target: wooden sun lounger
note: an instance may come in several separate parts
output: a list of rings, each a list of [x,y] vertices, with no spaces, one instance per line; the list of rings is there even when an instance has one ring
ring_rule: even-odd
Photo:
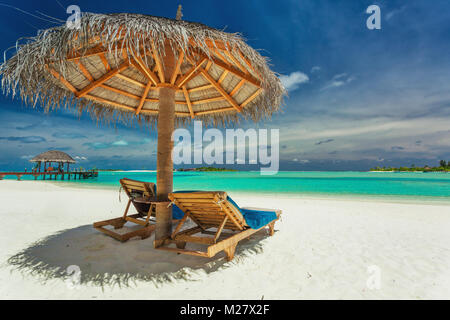
[[[236,247],[239,241],[249,237],[259,231],[268,227],[270,236],[274,234],[274,226],[281,214],[281,210],[253,208],[247,208],[250,209],[264,211],[276,211],[277,219],[258,229],[250,229],[241,213],[233,204],[228,201],[226,192],[216,191],[209,192],[171,193],[169,197],[173,204],[177,205],[185,214],[176,227],[171,236],[171,239],[166,240],[166,245],[158,247],[158,249],[171,251],[186,254],[205,257],[212,257],[221,251],[225,252],[228,261],[233,259]],[[188,242],[207,245],[207,251],[200,251],[186,250],[185,247]],[[189,217],[197,226],[181,231],[180,230]],[[168,246],[174,243],[176,244],[176,248]],[[207,230],[215,227],[216,230]],[[232,232],[224,232],[225,229]],[[201,236],[196,236],[196,234],[201,234]],[[208,237],[203,235],[213,235]]]
[[[155,216],[155,204],[151,202],[156,200],[155,183],[144,182],[125,178],[120,180],[121,185],[129,199],[124,213],[122,217],[96,222],[93,225],[94,228],[120,241],[124,242],[133,237],[139,236],[143,239],[149,238],[155,228],[155,224],[149,224],[153,221],[150,218]],[[120,229],[124,226],[126,222],[130,222],[143,226],[140,229],[126,233],[120,234],[104,227],[109,225],[114,227],[114,229]],[[135,207],[138,213],[132,215],[128,215],[131,204]]]

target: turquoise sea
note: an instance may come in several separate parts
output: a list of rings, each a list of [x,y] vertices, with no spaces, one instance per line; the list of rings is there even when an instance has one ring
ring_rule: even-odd
[[[381,172],[280,172],[276,175],[266,176],[260,175],[259,171],[253,172],[174,172],[174,190],[223,190],[234,194],[245,193],[276,194],[325,197],[330,196],[374,197],[450,201],[450,173],[407,173],[397,172],[393,173]],[[99,172],[99,178],[76,181],[56,181],[56,183],[68,184],[72,186],[87,187],[111,187],[118,188],[120,179],[126,177],[138,180],[156,182],[156,172],[121,171],[119,172]]]

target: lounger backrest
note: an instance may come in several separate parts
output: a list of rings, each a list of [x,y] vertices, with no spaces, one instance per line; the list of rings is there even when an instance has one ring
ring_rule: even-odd
[[[139,195],[143,197],[153,197],[156,195],[155,192],[155,185],[154,183],[146,182],[139,181],[126,178],[120,180],[120,182],[124,190],[128,196],[128,197],[133,198],[137,195]]]
[[[183,192],[169,194],[169,199],[175,204],[184,212],[196,223],[203,228],[214,227],[220,227],[226,215],[228,217],[224,228],[232,230],[244,230],[247,226],[244,218],[238,209],[233,204],[228,201],[226,192],[220,191],[205,192],[201,191],[185,193]]]

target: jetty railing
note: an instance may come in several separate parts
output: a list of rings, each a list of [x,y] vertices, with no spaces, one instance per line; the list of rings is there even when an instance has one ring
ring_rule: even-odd
[[[37,172],[0,172],[0,180],[3,180],[5,176],[12,175],[16,176],[19,182],[23,176],[33,176],[35,181],[39,179],[37,178],[42,178],[42,180],[58,180],[58,178],[61,180],[66,180],[64,179],[71,180],[71,179],[78,180],[83,179],[94,178],[98,177],[98,170],[92,169],[94,170],[80,171],[71,171],[67,172],[61,171]]]

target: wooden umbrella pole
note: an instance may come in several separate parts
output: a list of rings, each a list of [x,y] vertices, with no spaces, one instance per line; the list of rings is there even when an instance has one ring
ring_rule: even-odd
[[[160,101],[157,128],[158,132],[157,151],[157,197],[159,201],[168,201],[168,194],[173,191],[173,165],[172,156],[173,142],[171,137],[174,130],[175,110],[175,89],[171,88],[159,88],[159,95]],[[156,216],[155,247],[163,245],[165,239],[171,236],[172,220],[172,207],[168,207],[168,203],[164,203],[157,204]]]
[[[169,86],[161,86],[159,89],[159,109],[157,127],[158,134],[157,149],[157,197],[159,201],[168,201],[168,194],[173,191],[173,169],[172,152],[173,146],[172,135],[174,130],[175,118],[175,98],[176,88]],[[163,202],[156,205],[156,220],[155,239],[154,246],[157,247],[164,245],[165,241],[170,238],[172,227],[172,207],[168,207],[169,202]],[[164,68],[164,79],[170,79],[174,71],[176,61],[170,46],[166,42],[166,50],[163,62]]]

